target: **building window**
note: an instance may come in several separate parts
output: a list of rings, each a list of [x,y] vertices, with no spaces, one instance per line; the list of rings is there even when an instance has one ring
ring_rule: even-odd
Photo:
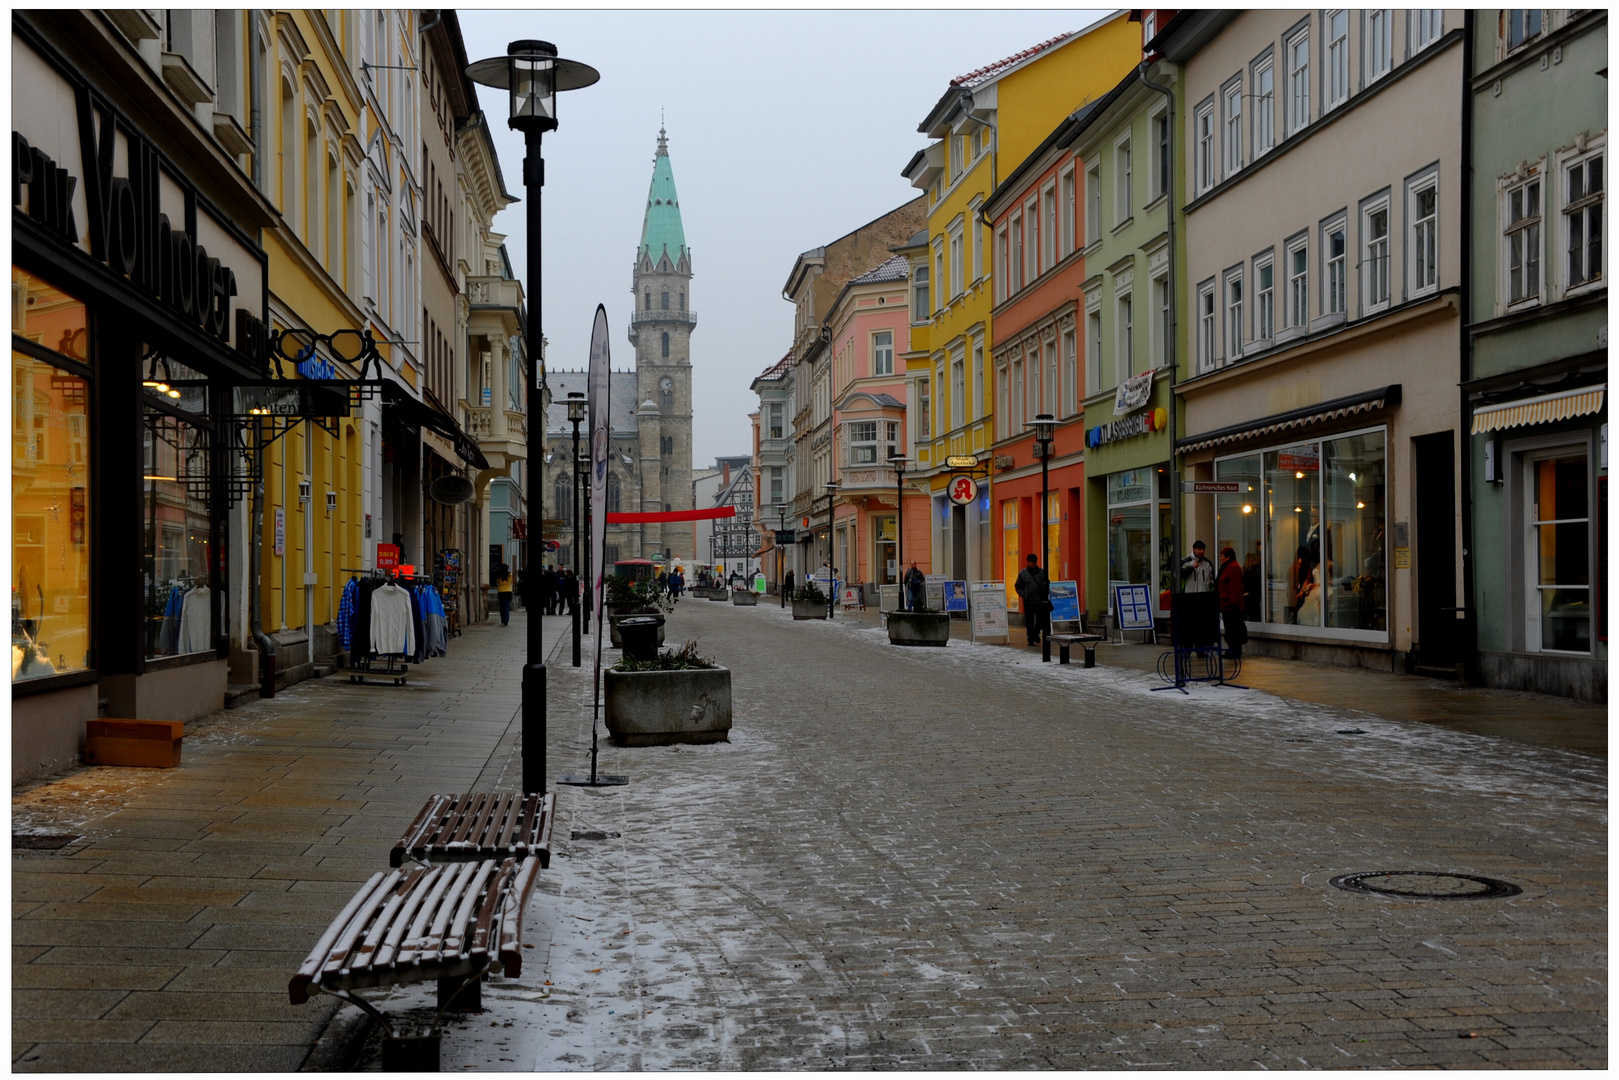
[[[1100,182],[1100,165],[1094,165],[1085,172],[1085,189],[1086,209],[1084,242],[1088,245],[1100,241],[1102,196]]]
[[[952,183],[960,176],[963,170],[963,149],[964,137],[952,135],[947,138],[949,149],[949,174],[946,179]]]
[[[670,310],[670,300],[669,293],[666,289],[661,292],[660,310]]]
[[[1008,228],[1003,225],[995,232],[994,255],[996,262],[993,273],[997,302],[1004,300],[1010,295],[1008,280],[1009,264],[1008,241]]]
[[[1537,177],[1509,189],[1506,194],[1506,216],[1505,239],[1507,251],[1508,281],[1507,299],[1510,305],[1538,299],[1540,293],[1541,199],[1541,180]]]
[[[1195,115],[1196,143],[1195,149],[1196,161],[1197,191],[1201,193],[1213,188],[1215,180],[1214,109],[1213,102],[1209,101],[1199,107]]]
[[[918,431],[919,438],[931,438],[932,434],[931,417],[931,404],[930,381],[926,376],[918,380],[918,395],[920,414],[920,423]]]
[[[1010,248],[1007,269],[1007,297],[1014,295],[1020,290],[1023,261],[1023,228],[1021,215],[1013,215],[1010,224]]]
[[[1342,314],[1346,313],[1347,289],[1347,228],[1344,220],[1340,219],[1323,227],[1322,243],[1324,264],[1324,277],[1323,314]],[[1386,245],[1386,216],[1385,212],[1385,249]]]
[[[1026,425],[1035,416],[1044,411],[1042,404],[1042,382],[1039,349],[1035,347],[1027,351],[1023,368],[1026,384],[1026,397],[1020,428]]]
[[[959,430],[965,423],[966,376],[965,371],[966,364],[965,355],[958,353],[953,357],[951,367],[951,407],[952,427]]]
[[[1038,197],[1032,199],[1025,205],[1023,219],[1025,229],[1024,244],[1025,256],[1020,285],[1025,286],[1032,284],[1040,275],[1040,230]]]
[[[1307,330],[1309,323],[1307,271],[1308,265],[1307,243],[1301,239],[1288,246],[1287,253],[1288,298],[1288,326]]]
[[[999,366],[996,373],[997,385],[997,408],[996,415],[1003,418],[1009,417],[1009,369],[1005,366]]]
[[[1099,308],[1087,313],[1087,354],[1086,387],[1088,393],[1095,393],[1101,388],[1102,329],[1102,320]]]
[[[949,241],[951,280],[953,290],[952,297],[958,297],[963,294],[966,281],[964,262],[964,238],[959,224],[949,233]]]
[[[893,335],[891,331],[882,331],[872,335],[872,375],[892,375],[894,371]]]
[[[666,358],[670,357],[670,334],[664,331],[661,335],[661,357]]]
[[[1078,411],[1078,402],[1080,398],[1077,359],[1077,334],[1071,329],[1064,332],[1062,336],[1063,370],[1063,415],[1071,415]]]
[[[1043,363],[1041,411],[1055,416],[1059,408],[1058,402],[1060,395],[1057,348],[1056,340],[1046,341],[1043,348]]]
[[[1131,294],[1126,293],[1118,296],[1116,303],[1117,322],[1116,327],[1116,383],[1122,383],[1133,375],[1133,303]]]
[[[1020,432],[1023,427],[1024,387],[1024,371],[1021,357],[1015,357],[1010,364],[1010,392],[1009,401],[1012,409],[1007,415],[1007,426],[1003,435],[1009,435]]]
[[[645,291],[644,308],[649,311],[652,309],[652,297],[651,292],[649,289]]]
[[[1199,286],[1197,303],[1198,335],[1198,358],[1200,369],[1211,369],[1216,364],[1216,344],[1217,340],[1214,283],[1210,281]]]
[[[1241,141],[1243,96],[1240,78],[1225,90],[1224,175],[1229,178],[1237,173],[1242,165]]]
[[[1241,268],[1229,273],[1225,281],[1225,301],[1226,357],[1230,360],[1241,358],[1242,352],[1244,305],[1244,282]]]
[[[1362,299],[1362,308],[1367,312],[1379,310],[1389,303],[1391,291],[1390,284],[1391,275],[1389,225],[1389,203],[1385,200],[1363,208],[1362,233],[1364,238],[1362,256],[1365,269],[1365,293]]]
[[[775,439],[781,439],[785,437],[784,415],[783,404],[779,402],[774,402],[769,404],[767,408],[768,424],[768,438]]]
[[[1065,257],[1073,251],[1075,246],[1076,184],[1075,173],[1071,163],[1069,167],[1062,175],[1061,216],[1060,233],[1060,257]]]
[[[1042,194],[1043,205],[1042,250],[1042,263],[1045,270],[1052,268],[1059,257],[1058,248],[1058,219],[1056,186],[1048,186]]]
[[[1373,81],[1385,74],[1391,69],[1392,57],[1392,29],[1393,9],[1374,9],[1365,13],[1367,82]],[[1413,17],[1418,13],[1412,12]]]
[[[1303,128],[1310,120],[1310,49],[1308,28],[1299,31],[1287,43],[1286,48],[1288,79],[1288,103],[1287,132],[1290,136]]]
[[[983,341],[979,339],[974,342],[973,349],[973,411],[976,416],[982,417],[986,410],[986,404],[984,396],[984,370],[985,358]]]
[[[912,301],[911,322],[916,323],[928,322],[931,314],[929,295],[929,271],[927,265],[918,265],[913,268],[912,277]]]
[[[572,524],[573,487],[571,483],[572,477],[569,473],[559,473],[554,479],[554,515],[565,527]]]
[[[1542,32],[1542,11],[1538,9],[1508,9],[1501,14],[1505,24],[1506,47],[1509,52],[1518,49]]]
[[[984,257],[984,239],[985,227],[981,224],[980,209],[980,204],[975,203],[969,215],[972,222],[972,260],[971,275],[973,282],[981,281],[985,276],[986,269]]]
[[[1410,230],[1408,241],[1409,253],[1407,258],[1411,274],[1410,296],[1415,297],[1435,290],[1438,284],[1437,205],[1437,177],[1431,174],[1411,184],[1408,190],[1406,216]]]
[[[781,506],[784,502],[784,466],[770,466],[769,478],[770,505]]]
[[[1167,193],[1170,189],[1171,133],[1169,118],[1166,112],[1153,116],[1152,123],[1155,136],[1153,145],[1154,155],[1153,170],[1154,184],[1153,195],[1154,199]]]
[[[945,276],[944,249],[944,237],[935,238],[933,246],[934,272],[934,278],[937,284],[937,293],[939,300],[939,310],[943,309],[946,303],[946,298],[953,295],[949,290],[949,283]]]
[[[1412,52],[1420,51],[1436,40],[1443,33],[1442,9],[1416,9],[1408,12],[1407,18],[1411,28]]]
[[[847,424],[850,458],[851,465],[873,464],[878,460],[877,451],[877,421],[859,421]]]
[[[1348,36],[1349,16],[1347,10],[1339,9],[1326,13],[1327,61],[1327,98],[1325,104],[1329,109],[1343,103],[1349,95],[1350,84],[1349,41]]]
[[[1252,157],[1257,158],[1275,146],[1275,107],[1274,64],[1271,55],[1267,55],[1254,66],[1252,78],[1253,96],[1253,120]]]
[[[1132,217],[1132,193],[1131,189],[1132,169],[1131,144],[1127,139],[1115,145],[1114,151],[1116,188],[1115,193],[1115,224],[1121,223]]]
[[[1602,243],[1604,195],[1603,154],[1598,152],[1563,166],[1564,207],[1563,212],[1563,225],[1566,242],[1566,270],[1565,289],[1571,289],[1601,280],[1603,276],[1603,256]]]
[[[1169,280],[1167,274],[1153,280],[1152,285],[1153,304],[1156,317],[1154,321],[1153,367],[1164,367],[1170,363],[1171,317],[1171,296],[1169,288]]]
[[[1253,337],[1256,343],[1268,343],[1273,340],[1275,327],[1274,306],[1274,261],[1269,255],[1261,260],[1256,260],[1254,265],[1255,293]]]
[[[1531,649],[1590,654],[1592,641],[1591,594],[1591,522],[1587,457],[1582,451],[1564,450],[1526,462],[1530,472],[1528,525],[1525,550],[1532,553],[1528,613]]]

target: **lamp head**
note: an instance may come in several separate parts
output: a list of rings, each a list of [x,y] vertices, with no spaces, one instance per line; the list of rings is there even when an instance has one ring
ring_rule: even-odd
[[[579,62],[558,58],[555,45],[548,42],[528,39],[510,42],[506,56],[478,61],[467,68],[467,75],[476,83],[508,91],[510,99],[509,127],[522,131],[550,131],[557,129],[556,96],[557,92],[585,87],[596,83],[601,75],[593,68]]]
[[[569,422],[580,423],[585,419],[586,403],[586,397],[582,392],[574,391],[568,393],[566,397],[567,411]]]
[[[1052,414],[1042,413],[1036,416],[1030,426],[1035,431],[1035,438],[1043,444],[1052,441],[1056,424],[1055,418]]]
[[[897,454],[890,457],[889,462],[898,475],[903,475],[908,460],[906,455],[902,454]]]

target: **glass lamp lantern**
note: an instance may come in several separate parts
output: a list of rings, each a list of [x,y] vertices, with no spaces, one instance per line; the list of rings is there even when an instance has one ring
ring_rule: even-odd
[[[558,92],[586,87],[598,81],[600,76],[596,69],[578,62],[559,58],[554,44],[537,40],[520,40],[509,43],[507,56],[478,61],[468,67],[467,74],[475,83],[509,91],[509,127],[523,131],[551,131],[557,129],[556,96]]]
[[[566,399],[569,421],[575,423],[581,422],[585,419],[586,403],[586,396],[582,393],[575,391],[568,394]]]
[[[1049,443],[1053,440],[1056,423],[1055,417],[1051,414],[1041,413],[1036,416],[1030,426],[1034,431],[1036,440],[1042,443]]]

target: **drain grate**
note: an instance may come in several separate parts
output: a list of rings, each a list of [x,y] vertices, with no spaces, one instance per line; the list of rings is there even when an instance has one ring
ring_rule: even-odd
[[[13,834],[13,850],[60,850],[80,838],[75,835],[65,834]]]
[[[1459,900],[1464,899],[1496,899],[1518,895],[1523,891],[1519,886],[1500,880],[1471,874],[1437,873],[1425,871],[1379,871],[1343,875],[1331,879],[1329,885],[1347,891],[1419,899]]]
[[[572,831],[571,840],[600,841],[619,838],[621,834],[617,832],[606,832],[595,830],[588,831]]]

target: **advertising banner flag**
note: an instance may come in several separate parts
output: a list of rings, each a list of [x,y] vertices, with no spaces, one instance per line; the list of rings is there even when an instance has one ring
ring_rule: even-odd
[[[604,305],[598,305],[591,339],[587,380],[587,405],[590,442],[589,504],[592,510],[590,544],[592,579],[585,585],[592,590],[592,609],[597,621],[595,664],[599,680],[602,640],[601,636],[603,587],[605,575],[605,543],[610,423],[610,362],[607,320]]]

